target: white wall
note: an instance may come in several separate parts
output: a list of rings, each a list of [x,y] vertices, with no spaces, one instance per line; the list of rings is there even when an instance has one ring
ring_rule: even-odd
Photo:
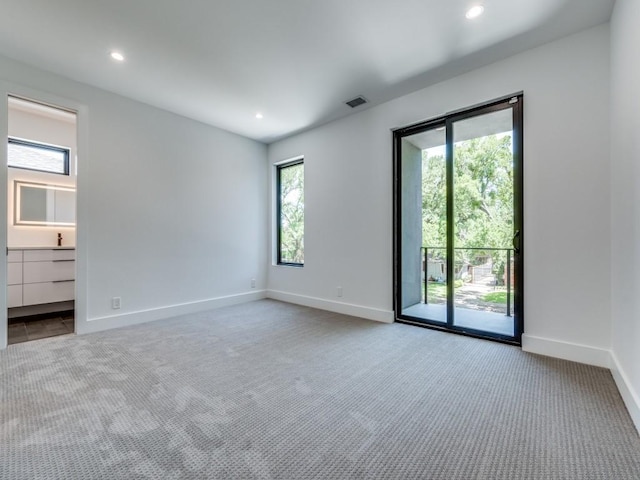
[[[637,426],[640,431],[640,299],[638,295],[640,291],[640,141],[638,135],[640,131],[640,65],[638,61],[638,46],[640,42],[640,3],[635,0],[617,0],[611,20],[611,121],[612,132],[611,153],[611,185],[612,197],[611,216],[612,260],[612,303],[614,376]]]
[[[82,332],[124,325],[262,296],[265,287],[267,258],[264,242],[267,232],[267,213],[264,207],[267,190],[266,148],[263,144],[97,89],[0,57],[0,90],[50,102],[79,108],[78,167],[78,281],[76,297],[81,304],[76,330]],[[111,310],[112,296],[122,296],[122,310]],[[0,106],[0,127],[6,132],[6,109]],[[5,342],[5,328],[0,325],[0,348]],[[256,278],[256,289],[251,289],[251,278]],[[0,182],[6,185],[6,176]]]
[[[20,226],[14,224],[14,180],[76,187],[76,167],[75,163],[76,151],[76,128],[75,123],[32,113],[9,107],[8,126],[9,136],[69,148],[69,175],[60,175],[15,168],[9,168],[7,173],[8,181],[7,189],[8,195],[7,201],[8,205],[7,246],[12,247],[37,246],[57,246],[57,233],[63,233],[63,246],[75,246],[75,227]]]
[[[595,364],[607,365],[611,338],[609,276],[610,256],[609,219],[609,25],[603,25],[532,50],[365,111],[270,145],[268,150],[269,164],[296,155],[305,155],[305,186],[306,216],[304,269],[269,266],[268,283],[271,296],[341,311],[357,306],[353,312],[383,320],[392,319],[392,128],[404,126],[451,111],[523,90],[525,119],[524,145],[525,193],[525,349]],[[336,285],[343,286],[344,298],[336,298]]]

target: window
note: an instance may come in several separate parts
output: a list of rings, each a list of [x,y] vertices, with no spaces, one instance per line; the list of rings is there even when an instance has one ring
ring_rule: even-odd
[[[13,138],[9,138],[8,143],[8,166],[12,167],[58,174],[69,175],[69,149],[23,140]]]
[[[281,265],[300,266],[304,265],[304,167],[303,160],[298,160],[277,166],[277,246],[277,263]]]

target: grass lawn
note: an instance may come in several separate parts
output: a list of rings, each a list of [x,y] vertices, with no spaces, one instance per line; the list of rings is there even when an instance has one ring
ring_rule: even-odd
[[[432,282],[428,282],[428,299],[431,301],[446,301],[447,293],[447,288],[446,284],[442,283]],[[456,280],[454,284],[456,288],[460,288],[463,284],[462,280]],[[422,292],[424,297],[424,282],[422,285]]]
[[[447,288],[446,284],[442,283],[438,283],[428,282],[428,296],[429,300],[434,301],[445,300],[447,295]],[[424,292],[424,285],[423,290]]]
[[[503,304],[507,303],[507,291],[495,291],[485,294],[483,297],[483,301],[488,302]],[[513,292],[511,298],[513,301]]]

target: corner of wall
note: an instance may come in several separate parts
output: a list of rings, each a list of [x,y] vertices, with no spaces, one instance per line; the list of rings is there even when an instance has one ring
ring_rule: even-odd
[[[615,353],[612,350],[611,355],[611,370],[614,380],[632,420],[640,435],[640,396],[634,389],[628,377],[619,362]]]
[[[604,368],[611,368],[610,350],[585,345],[545,338],[524,334],[522,337],[522,350],[526,352],[567,360]]]

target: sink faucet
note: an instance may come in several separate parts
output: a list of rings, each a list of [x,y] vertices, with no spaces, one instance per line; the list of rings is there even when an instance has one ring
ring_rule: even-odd
[[[62,246],[62,242],[63,236],[62,238],[62,233],[58,233],[57,236],[57,246]]]

